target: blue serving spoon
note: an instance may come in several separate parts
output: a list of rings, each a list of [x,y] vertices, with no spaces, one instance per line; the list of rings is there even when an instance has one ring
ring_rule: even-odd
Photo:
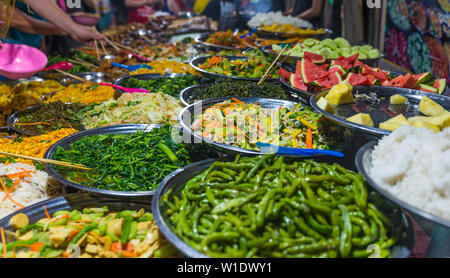
[[[148,65],[144,64],[138,65],[127,65],[116,63],[111,63],[112,66],[122,68],[127,70],[131,72],[134,71],[144,68],[148,69],[152,69],[152,67]]]
[[[256,31],[257,31],[256,27],[255,29],[253,29],[246,34],[240,36],[239,38],[244,39],[245,37],[252,36],[252,34]]]
[[[305,156],[324,155],[342,158],[345,155],[341,152],[328,150],[310,149],[300,149],[287,147],[283,147],[267,143],[257,142],[256,145],[262,152],[267,153],[273,153],[283,155],[296,155]]]

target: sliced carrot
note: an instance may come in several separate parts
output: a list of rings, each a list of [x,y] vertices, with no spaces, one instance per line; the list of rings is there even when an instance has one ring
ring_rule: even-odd
[[[16,248],[15,246],[13,249],[11,258],[15,258]]]
[[[43,207],[43,208],[47,218],[50,219],[51,219],[51,218],[44,204]]]
[[[120,242],[114,242],[116,243],[112,243],[111,246],[111,251],[116,252],[120,251],[122,250],[122,246]]]
[[[72,253],[68,252],[67,253],[66,251],[62,253],[63,258],[70,258],[72,255]]]
[[[232,98],[232,100],[240,104],[245,104],[243,105],[247,104],[241,101],[236,98]]]
[[[44,122],[37,122],[35,123],[15,123],[15,125],[21,125],[25,126],[40,125],[40,124],[47,125],[51,125],[50,123]]]
[[[7,253],[6,244],[4,231],[3,227],[0,228],[1,234],[1,236],[3,248],[3,258],[7,258]]]
[[[5,186],[3,181],[0,177],[0,184],[2,187],[4,192],[7,192],[6,186]]]
[[[17,179],[14,183],[13,185],[6,194],[4,198],[3,198],[1,202],[4,202],[9,196],[12,191],[15,187],[20,181],[20,179]]]
[[[77,230],[75,230],[70,233],[68,238],[67,239],[68,243],[69,242],[81,231]]]
[[[35,252],[39,252],[43,245],[44,246],[45,244],[41,242],[35,242],[37,243],[33,243],[30,248],[30,251]]]
[[[132,243],[128,243],[126,246],[126,251],[131,252],[135,251],[134,250],[134,245]]]
[[[12,196],[8,196],[8,199],[14,204],[20,207],[20,209],[19,210],[23,208],[25,208],[25,206],[15,201],[10,197]]]
[[[129,258],[133,258],[137,257],[137,254],[132,252],[126,251],[121,251],[120,255],[121,254],[124,257]]]
[[[312,149],[312,140],[313,142],[312,136],[312,132],[311,128],[308,128],[306,139],[306,146],[308,149]]]

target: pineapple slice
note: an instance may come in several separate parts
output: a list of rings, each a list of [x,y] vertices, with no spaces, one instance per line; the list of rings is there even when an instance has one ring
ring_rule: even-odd
[[[442,115],[446,111],[443,107],[432,100],[426,96],[423,96],[422,99],[419,104],[419,111],[424,114],[424,115],[433,117],[434,116],[438,116]]]
[[[441,116],[430,117],[428,121],[433,124],[438,126],[441,130],[447,127],[450,127],[450,113],[449,111],[445,111],[444,114],[440,115]]]
[[[337,85],[331,88],[331,89],[325,98],[333,105],[337,106],[345,104],[354,103],[355,101],[353,95],[352,96],[353,86],[345,80]]]
[[[435,124],[430,121],[433,118],[421,116],[415,116],[417,117],[412,117],[408,119],[409,124],[417,128],[426,128],[431,130],[436,133],[440,131],[441,130],[438,125]]]
[[[406,97],[405,97],[401,95],[397,94],[390,97],[390,103],[393,105],[398,105],[403,104],[409,101],[408,100]]]
[[[346,120],[357,124],[373,127],[374,125],[374,124],[369,114],[361,113],[360,113],[353,116],[346,119]]]
[[[379,128],[382,129],[386,130],[393,131],[400,127],[401,126],[405,125],[409,125],[409,123],[407,119],[401,114],[397,116],[379,124]]]
[[[336,109],[335,108],[326,98],[322,97],[318,100],[317,104],[320,108],[326,112],[331,113],[335,113]]]

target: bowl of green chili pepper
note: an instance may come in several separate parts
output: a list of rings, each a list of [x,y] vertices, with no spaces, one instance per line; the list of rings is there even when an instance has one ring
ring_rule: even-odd
[[[43,157],[73,163],[82,163],[93,170],[83,171],[51,165],[46,165],[46,172],[64,185],[72,189],[84,191],[91,194],[121,198],[147,198],[153,196],[155,190],[167,175],[176,170],[191,163],[191,156],[184,143],[173,142],[175,135],[180,134],[177,129],[169,125],[117,125],[86,130],[67,137],[58,142],[49,149]]]
[[[167,239],[187,257],[241,258],[333,258],[408,257],[414,245],[414,231],[410,220],[399,207],[389,202],[376,192],[370,191],[361,175],[335,164],[321,163],[314,160],[297,160],[271,155],[254,157],[244,157],[236,156],[234,160],[228,162],[208,160],[191,165],[176,171],[166,178],[157,190],[153,200],[152,209],[158,226]]]

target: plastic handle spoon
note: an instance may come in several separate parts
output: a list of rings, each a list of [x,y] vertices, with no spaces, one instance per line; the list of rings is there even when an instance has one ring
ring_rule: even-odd
[[[43,69],[42,71],[46,71],[56,69],[67,71],[73,68],[73,64],[69,62],[60,62],[58,63],[53,65],[49,67]]]
[[[107,83],[97,83],[102,86],[108,86],[117,89],[121,90],[127,93],[150,93],[150,91],[145,89],[137,88],[129,88],[116,85]]]
[[[272,153],[288,155],[314,156],[315,155],[324,155],[342,158],[345,155],[341,152],[329,150],[309,149],[301,149],[285,147],[278,146],[267,143],[258,142],[257,141],[256,146],[261,149],[262,152],[267,153]]]
[[[148,65],[143,64],[141,65],[127,65],[115,63],[111,63],[111,65],[117,67],[125,69],[131,72],[134,71],[145,68],[146,69],[152,69],[152,67]]]
[[[127,52],[127,54],[135,57],[142,61],[149,62],[151,62],[151,60],[147,58],[141,56],[137,54],[131,52]]]
[[[238,38],[244,39],[245,37],[252,36],[252,34],[256,31],[257,31],[256,27],[255,29],[253,29],[246,34],[243,35]]]

